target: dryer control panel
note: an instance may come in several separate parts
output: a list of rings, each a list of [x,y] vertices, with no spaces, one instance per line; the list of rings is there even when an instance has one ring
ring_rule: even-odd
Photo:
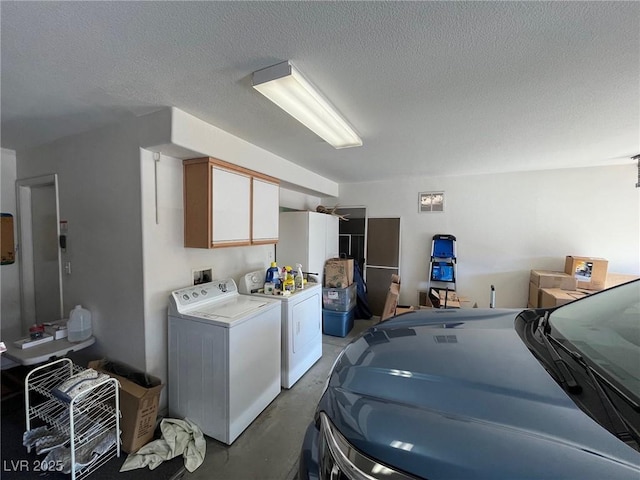
[[[260,292],[261,294],[264,287],[265,279],[265,273],[261,270],[246,273],[240,280],[239,292],[243,294],[252,294]]]
[[[180,289],[172,292],[171,294],[172,306],[179,312],[183,312],[204,304],[222,300],[238,294],[238,290],[235,281],[231,278],[227,278]]]

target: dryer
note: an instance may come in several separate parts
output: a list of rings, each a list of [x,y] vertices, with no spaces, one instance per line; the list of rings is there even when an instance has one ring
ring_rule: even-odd
[[[169,342],[168,388],[170,417],[179,418],[187,417],[198,425],[204,434],[229,445],[240,435],[280,392],[281,303],[276,300],[239,294],[236,283],[231,277],[177,290],[170,294],[168,314]]]
[[[320,284],[307,284],[304,289],[298,290],[288,296],[263,294],[265,271],[254,271],[246,274],[240,279],[239,288],[241,293],[262,299],[275,300],[282,304],[281,315],[281,386],[287,389],[291,388],[322,356],[322,288]]]

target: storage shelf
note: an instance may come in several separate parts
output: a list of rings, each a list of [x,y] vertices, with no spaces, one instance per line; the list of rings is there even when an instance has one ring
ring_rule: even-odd
[[[81,372],[84,369],[74,364],[67,365],[65,361],[65,364],[56,365],[48,364],[51,365],[50,369],[46,369],[47,365],[43,366],[41,370],[33,370],[30,374],[28,384],[25,386],[29,389],[47,397],[51,397],[51,390],[64,381],[73,375]]]
[[[66,440],[60,448],[68,448],[70,456],[70,474],[72,480],[84,478],[112,458],[120,455],[119,397],[118,392],[119,385],[116,379],[109,377],[104,377],[97,383],[78,393],[67,401],[55,396],[53,391],[63,383],[75,375],[80,374],[85,370],[65,358],[34,369],[27,376],[25,383],[25,404],[26,431],[34,429],[34,421],[39,420]],[[113,444],[95,456],[88,465],[81,466],[75,462],[79,454],[108,435],[115,435],[115,440]]]
[[[86,478],[90,474],[98,469],[105,464],[110,460],[114,458],[119,457],[119,452],[112,450],[103,455],[97,460],[89,466],[79,468],[76,472],[76,479]]]

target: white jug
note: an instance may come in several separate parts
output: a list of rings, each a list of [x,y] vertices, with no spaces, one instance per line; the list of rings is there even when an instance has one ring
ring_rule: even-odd
[[[92,336],[92,329],[91,312],[80,305],[76,305],[74,309],[71,310],[69,319],[67,323],[68,333],[68,341],[73,342],[81,342]]]

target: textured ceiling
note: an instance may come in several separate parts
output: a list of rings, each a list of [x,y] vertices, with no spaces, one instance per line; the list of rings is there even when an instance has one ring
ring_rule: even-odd
[[[317,173],[340,182],[361,181],[420,175],[450,175],[585,166],[629,162],[629,157],[640,152],[640,2],[12,2],[1,1],[1,94],[2,146],[16,150],[172,105]],[[288,59],[328,97],[362,136],[364,147],[340,150],[333,149],[250,87],[251,72]]]

